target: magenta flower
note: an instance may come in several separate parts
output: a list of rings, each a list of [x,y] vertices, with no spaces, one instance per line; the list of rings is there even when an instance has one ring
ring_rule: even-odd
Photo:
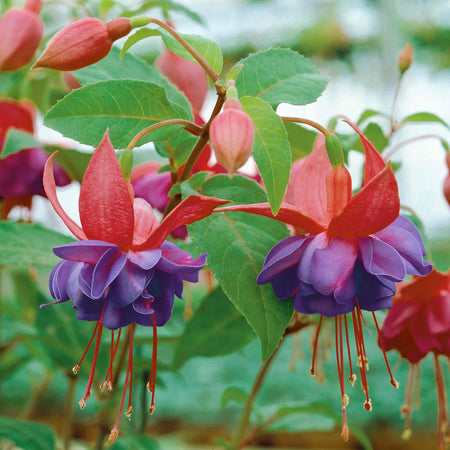
[[[130,390],[127,414],[131,414],[132,343],[135,324],[153,327],[155,345],[152,360],[151,376],[148,387],[152,394],[151,413],[154,409],[154,396],[156,365],[156,327],[164,325],[171,316],[175,296],[182,298],[183,281],[198,282],[198,273],[206,261],[206,253],[196,259],[165,239],[177,227],[191,223],[209,215],[214,208],[228,201],[194,195],[181,202],[159,225],[153,214],[151,206],[143,199],[133,199],[131,186],[126,182],[107,133],[95,151],[82,182],[79,203],[81,228],[66,214],[57,200],[52,169],[55,154],[50,157],[46,165],[44,175],[44,185],[47,195],[55,210],[70,230],[81,241],[53,248],[55,254],[63,259],[54,269],[50,277],[50,293],[59,303],[71,300],[79,320],[96,321],[96,326],[87,350],[96,335],[96,343],[91,373],[84,397],[79,402],[83,409],[90,394],[103,327],[112,330],[112,342],[114,342],[114,331],[119,330],[116,347],[120,337],[121,328],[129,325],[129,358],[123,395],[118,415],[110,436],[110,441],[114,442],[118,435],[118,425],[123,408],[128,385]],[[114,351],[112,352],[110,368],[101,387],[112,388]],[[85,355],[73,369],[76,373]]]

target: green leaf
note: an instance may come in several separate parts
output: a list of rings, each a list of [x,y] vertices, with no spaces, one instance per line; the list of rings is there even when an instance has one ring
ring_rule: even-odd
[[[124,44],[120,53],[120,58],[122,58],[133,45],[148,37],[159,36],[161,35],[160,31],[156,29],[152,29],[145,27],[138,30],[127,39]]]
[[[53,266],[57,264],[60,259],[53,254],[53,246],[63,245],[74,241],[74,239],[51,230],[45,228],[38,224],[31,224],[20,222],[10,222],[2,221],[0,224],[0,265],[36,265]]]
[[[390,117],[386,114],[375,110],[370,109],[366,109],[366,110],[362,112],[357,122],[357,124],[358,126],[368,119],[375,116],[379,116]]]
[[[305,105],[316,101],[326,87],[327,80],[320,76],[309,60],[293,50],[280,48],[263,51],[250,55],[238,62],[244,65],[235,83],[240,96],[251,96],[260,97],[273,107],[277,106],[281,103],[289,103],[295,105]]]
[[[105,132],[109,127],[109,136],[114,147],[119,149],[125,148],[136,134],[143,129],[151,125],[164,120],[179,118],[190,120],[192,116],[178,105],[170,102],[163,87],[153,83],[131,80],[111,80],[87,85],[71,92],[54,106],[45,116],[44,124],[60,132],[65,136],[75,139],[84,144],[95,146],[99,144]],[[148,134],[140,140],[138,146],[153,140],[163,140],[175,134],[182,126],[178,124],[160,128]]]
[[[236,212],[232,213],[217,213],[187,227],[190,235],[201,252],[208,252],[208,265],[226,295],[251,326],[261,341],[262,357],[265,360],[271,355],[277,346],[292,315],[292,305],[290,301],[282,302],[275,297],[271,285],[257,285],[256,280],[268,252],[278,242],[289,235],[285,225],[271,219],[244,213]],[[231,200],[239,204],[266,202],[265,191],[254,181],[236,174],[231,180],[227,175],[217,175],[206,180],[201,189],[201,194]]]
[[[144,2],[138,9],[132,11],[126,12],[121,15],[128,17],[139,15],[146,12],[152,8],[160,8],[166,13],[170,11],[175,11],[184,15],[190,18],[199,24],[203,24],[204,22],[200,15],[183,5],[179,3],[175,2],[171,0],[152,0]]]
[[[23,131],[11,128],[7,132],[3,146],[3,149],[0,154],[0,159],[4,159],[8,156],[18,152],[22,150],[34,147],[39,147],[41,144],[30,134]]]
[[[45,145],[44,149],[48,154],[52,154],[53,152],[57,151],[56,161],[64,170],[72,180],[77,181],[81,183],[82,180],[92,155],[91,153],[87,153],[72,149],[69,149],[53,145]]]
[[[450,129],[449,125],[442,119],[436,115],[432,113],[426,112],[419,112],[408,116],[404,118],[401,122],[401,124],[410,123],[416,122],[439,123],[443,125],[447,128]]]
[[[133,432],[118,440],[109,448],[112,450],[159,450],[160,448],[159,444],[153,439],[146,435],[140,435]]]
[[[169,197],[186,192],[187,189],[191,190],[194,192],[198,191],[209,175],[211,175],[211,172],[201,171],[193,175],[187,180],[186,180],[181,184],[185,185],[183,187],[178,183],[172,186],[168,194]]]
[[[210,40],[201,36],[195,35],[184,34],[178,33],[184,40],[198,51],[210,65],[216,74],[220,74],[223,67],[223,56],[219,46],[217,44]],[[161,30],[162,39],[169,50],[184,58],[193,62],[198,63],[192,55],[171,35],[164,30]]]
[[[271,107],[266,102],[259,98],[249,97],[240,98],[244,110],[251,118],[255,126],[255,139],[253,147],[253,156],[257,165],[268,194],[268,198],[271,206],[272,211],[275,215],[279,210],[285,194],[290,175],[291,161],[291,155],[290,146],[285,128],[281,119]]]
[[[318,133],[295,123],[289,122],[285,122],[284,125],[288,134],[288,138],[290,143],[292,156],[292,160],[295,161],[298,159],[305,157],[310,154],[313,148],[314,143]]]
[[[19,448],[30,450],[47,450],[55,448],[55,436],[53,430],[47,426],[43,424],[25,421],[2,416],[0,416],[0,436],[2,439],[6,439],[12,442]]]
[[[221,405],[224,406],[228,404],[229,402],[233,401],[241,403],[244,403],[248,395],[248,393],[243,389],[239,387],[233,386],[226,388],[222,395],[221,400]]]
[[[173,363],[175,368],[181,367],[184,363],[190,359],[198,356],[211,357],[232,353],[240,349],[254,339],[255,335],[244,318],[228,299],[220,288],[217,288],[209,294],[208,294],[196,311],[194,315],[188,323],[180,339],[179,344],[176,350]]]
[[[175,103],[187,111],[191,112],[191,105],[185,96],[179,91],[164,77],[154,65],[150,65],[134,55],[130,53],[125,54],[121,59],[119,48],[113,46],[108,56],[95,64],[73,72],[72,73],[75,77],[82,85],[102,81],[124,79],[128,79],[151,82],[164,87],[167,97],[172,103]]]
[[[182,129],[174,136],[162,142],[155,142],[155,147],[157,151],[161,156],[173,159],[173,161],[176,167],[180,167],[188,158],[198,138],[191,133],[184,129]]]
[[[227,74],[226,79],[227,84],[230,80],[236,80],[239,74],[245,65],[239,63],[235,65],[234,65]]]

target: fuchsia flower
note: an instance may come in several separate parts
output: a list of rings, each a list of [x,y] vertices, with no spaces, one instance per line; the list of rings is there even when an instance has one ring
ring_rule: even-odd
[[[428,353],[433,353],[438,397],[438,417],[439,449],[445,449],[450,440],[449,429],[449,417],[445,385],[438,355],[450,358],[450,272],[444,273],[435,270],[424,278],[414,277],[411,282],[402,284],[394,299],[393,307],[388,313],[382,327],[378,342],[386,350],[396,349],[410,363],[404,403],[402,411],[406,416],[406,421],[404,437],[408,438],[411,433],[410,429],[412,414],[413,395],[420,376],[419,363]]]
[[[0,160],[0,197],[2,201],[2,215],[6,217],[14,206],[24,206],[30,209],[33,195],[45,196],[42,180],[44,167],[48,155],[42,148],[37,147],[26,149]],[[35,110],[33,105],[27,101],[18,102],[10,100],[1,100],[0,105],[0,153],[3,148],[3,144],[9,129],[12,128],[34,134],[34,127]],[[70,183],[70,179],[60,167],[56,165],[55,170],[56,185],[64,186]]]
[[[366,395],[364,406],[366,410],[371,410],[366,371],[367,359],[364,343],[362,310],[371,311],[376,322],[374,311],[391,307],[396,282],[403,280],[406,274],[427,275],[432,269],[432,265],[424,260],[425,251],[419,231],[407,218],[398,215],[400,207],[397,184],[391,167],[385,163],[378,152],[356,126],[352,125],[359,134],[364,147],[366,158],[363,186],[352,198],[351,179],[345,166],[332,167],[327,156],[323,138],[319,138],[312,153],[294,164],[285,202],[275,218],[267,204],[227,206],[217,211],[242,211],[273,218],[295,227],[296,235],[286,238],[273,247],[267,256],[257,280],[260,284],[271,282],[276,296],[282,301],[294,297],[293,308],[300,313],[321,315],[317,331],[311,371],[314,375],[315,351],[323,316],[334,317],[336,338],[336,354],[342,399],[343,425],[342,436],[346,439],[348,435],[345,412],[348,399],[344,389],[343,328],[344,321],[350,367],[350,380],[354,381],[348,337],[347,313],[351,312],[362,385]],[[397,387],[397,383],[390,372],[392,384]]]
[[[11,8],[0,18],[0,71],[14,71],[18,70],[30,62],[40,44],[43,35],[44,27],[39,15],[42,4],[42,0],[27,0],[23,8]]]
[[[150,205],[143,199],[133,199],[131,186],[126,182],[107,133],[95,151],[82,182],[79,203],[81,228],[65,213],[57,199],[52,168],[54,153],[47,161],[44,174],[44,187],[53,207],[69,229],[81,241],[53,248],[55,254],[63,259],[53,270],[49,282],[51,295],[60,303],[71,300],[79,320],[96,321],[96,326],[85,353],[73,370],[77,372],[91,343],[96,335],[96,344],[90,376],[84,397],[79,402],[83,409],[90,394],[103,327],[111,329],[111,342],[114,343],[114,330],[119,330],[115,348],[118,344],[122,327],[129,326],[129,358],[123,395],[116,421],[110,435],[110,441],[114,442],[118,435],[118,425],[129,385],[129,403],[127,414],[131,414],[132,364],[132,348],[134,324],[153,327],[154,341],[151,376],[148,387],[153,394],[149,412],[153,413],[156,365],[156,327],[164,325],[171,316],[175,295],[181,299],[183,290],[183,281],[198,282],[198,273],[206,261],[206,253],[194,260],[189,253],[164,239],[177,227],[191,223],[210,215],[214,208],[228,202],[218,199],[192,195],[182,202],[159,224],[154,216]],[[112,388],[113,362],[116,351],[112,351],[109,370],[101,387]]]

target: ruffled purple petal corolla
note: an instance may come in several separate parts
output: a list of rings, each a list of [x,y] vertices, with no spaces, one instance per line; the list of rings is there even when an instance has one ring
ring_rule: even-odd
[[[431,272],[433,268],[432,264],[424,260],[425,250],[421,236],[414,224],[407,218],[401,216],[389,226],[373,235],[353,240],[338,238],[330,239],[325,232],[314,236],[304,235],[288,237],[274,246],[268,254],[257,281],[260,285],[271,281],[276,297],[283,301],[294,296],[294,309],[300,313],[321,315],[331,317],[350,312],[358,305],[362,310],[375,311],[391,307],[396,282],[403,280],[406,274],[417,275],[425,275]]]
[[[198,281],[199,272],[206,263],[206,253],[195,259],[187,252],[178,248],[175,244],[166,241],[157,249],[138,252],[122,252],[118,246],[101,241],[86,240],[53,248],[55,254],[63,259],[53,270],[49,282],[51,296],[59,302],[71,300],[79,320],[98,321],[103,313],[102,324],[112,330],[135,323],[145,326],[153,326],[153,314],[158,326],[164,325],[171,317],[175,296],[182,298],[183,288],[183,280],[194,282]]]

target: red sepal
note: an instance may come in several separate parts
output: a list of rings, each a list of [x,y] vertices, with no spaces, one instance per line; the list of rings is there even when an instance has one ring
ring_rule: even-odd
[[[304,158],[295,162],[292,167],[290,181],[287,187],[287,192],[285,198],[285,202],[295,206],[295,208],[319,223],[326,223],[327,203],[326,178],[331,166],[326,152],[323,135],[319,135],[315,141],[314,148],[311,154]]]
[[[216,198],[197,195],[190,195],[169,213],[155,230],[151,234],[145,242],[141,244],[133,246],[132,250],[139,251],[158,248],[173,230],[183,225],[186,225],[202,219],[212,214],[215,208],[228,203],[229,201]]]
[[[390,164],[380,172],[354,196],[338,216],[334,217],[331,221],[328,228],[328,233],[330,237],[338,237],[351,239],[361,237],[368,236],[384,228],[394,221],[399,216],[400,202],[397,183]]]
[[[78,239],[82,240],[86,240],[87,238],[84,232],[81,227],[72,220],[64,210],[58,200],[56,193],[56,185],[53,172],[53,161],[56,156],[57,152],[54,152],[47,160],[44,168],[43,179],[43,184],[46,195],[52,206],[55,211],[62,220],[67,227]]]
[[[89,239],[105,241],[123,247],[131,246],[133,238],[134,222],[133,205],[126,182],[107,131],[93,155],[82,181],[79,202],[80,219],[84,231]]]
[[[230,206],[218,209],[214,212],[236,211],[249,213],[266,217],[276,220],[313,234],[318,234],[324,231],[324,227],[313,219],[305,215],[291,205],[283,202],[278,213],[275,217],[271,210],[269,203],[258,203],[260,204],[236,205]]]
[[[343,121],[348,124],[359,134],[365,153],[365,166],[364,173],[363,186],[365,185],[381,171],[387,166],[385,162],[380,154],[373,145],[361,131],[356,125],[346,120]]]

